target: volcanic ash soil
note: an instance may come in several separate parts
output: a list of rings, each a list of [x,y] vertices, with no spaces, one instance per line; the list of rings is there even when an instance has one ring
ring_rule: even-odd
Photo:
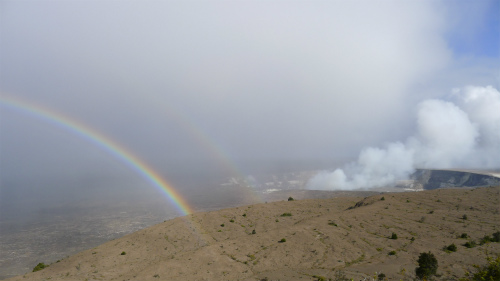
[[[474,189],[441,189],[429,191],[405,193],[387,193],[364,197],[341,197],[326,199],[314,199],[274,202],[194,214],[169,220],[53,263],[43,270],[12,278],[7,280],[225,280],[317,280],[322,276],[327,280],[343,274],[347,277],[358,279],[382,273],[390,280],[411,279],[414,275],[419,253],[432,251],[438,261],[438,280],[456,279],[464,276],[466,271],[474,271],[474,264],[485,265],[487,256],[500,255],[500,243],[492,242],[470,248],[463,246],[468,240],[478,242],[483,237],[494,233],[500,230],[499,200],[500,196],[500,186]],[[442,248],[453,243],[457,246],[457,252],[447,252]],[[397,234],[397,239],[390,239],[393,233]],[[465,233],[468,238],[459,238]]]

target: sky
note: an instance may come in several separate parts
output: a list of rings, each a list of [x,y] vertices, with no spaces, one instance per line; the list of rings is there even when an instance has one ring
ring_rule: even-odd
[[[335,183],[347,188],[363,186],[365,180],[354,183],[354,177],[366,168],[361,160],[375,150],[390,156],[392,152],[433,154],[434,134],[440,131],[431,125],[443,110],[463,121],[469,129],[456,134],[470,133],[469,151],[493,155],[499,151],[496,136],[483,140],[499,123],[491,116],[473,118],[475,106],[468,107],[466,97],[485,90],[495,104],[500,84],[500,1],[122,1],[8,1],[0,1],[0,98],[15,100],[26,106],[30,104],[76,121],[121,145],[179,188],[215,173],[249,175],[257,172],[299,169],[325,169],[314,186],[328,190]],[[0,105],[0,182],[4,200],[18,182],[44,189],[42,182],[93,181],[112,175],[126,179],[132,174],[128,167],[99,147],[65,129],[23,111]],[[427,158],[408,161],[403,171],[390,171],[391,176],[404,177],[415,167],[472,166],[495,168],[496,161],[467,163],[462,157],[442,164]],[[368,179],[387,172],[369,173]]]

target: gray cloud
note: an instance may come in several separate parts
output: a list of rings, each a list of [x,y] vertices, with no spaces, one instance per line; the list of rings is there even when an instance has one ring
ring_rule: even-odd
[[[448,21],[455,16],[466,17],[466,13],[454,11],[447,2],[423,1],[386,1],[375,3],[370,1],[292,2],[267,1],[255,2],[200,1],[186,3],[182,1],[100,2],[34,2],[2,1],[0,60],[3,68],[0,82],[2,91],[51,108],[83,122],[116,140],[164,173],[200,166],[199,170],[220,165],[214,154],[224,155],[241,167],[248,161],[260,162],[317,160],[339,162],[354,158],[363,147],[401,139],[413,133],[412,112],[416,103],[426,98],[439,98],[443,90],[479,81],[482,86],[498,83],[498,70],[479,58],[473,58],[462,64],[445,37],[455,26]],[[33,172],[58,174],[63,169],[94,171],[108,167],[101,154],[75,150],[70,137],[61,138],[60,133],[50,129],[40,138],[36,128],[48,126],[2,109],[2,172],[9,175],[34,158],[60,153],[52,165],[27,165]],[[14,130],[23,138],[39,140],[28,144],[16,141]],[[395,145],[379,157],[391,157],[399,148]],[[81,164],[66,165],[74,159],[83,159]],[[486,70],[478,74],[477,68]],[[468,21],[460,21],[461,27]]]

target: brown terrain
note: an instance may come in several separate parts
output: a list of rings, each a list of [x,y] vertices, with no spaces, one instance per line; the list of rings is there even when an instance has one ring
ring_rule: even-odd
[[[439,265],[437,280],[455,280],[464,276],[466,271],[474,271],[474,264],[482,265],[486,263],[486,257],[500,255],[500,243],[492,242],[470,248],[462,245],[468,241],[477,241],[500,230],[500,186],[471,189],[439,189],[419,192],[387,193],[361,197],[340,197],[325,199],[310,199],[287,201],[285,196],[281,201],[192,214],[169,220],[58,261],[43,270],[15,277],[8,280],[230,280],[320,280],[321,276],[326,279],[339,280],[340,273],[357,281],[383,272],[388,280],[410,280],[414,278],[419,253],[431,251],[436,257]],[[442,248],[453,243],[457,246],[457,252],[446,252]],[[390,239],[393,232],[397,235],[398,239]],[[464,232],[468,239],[459,238]]]

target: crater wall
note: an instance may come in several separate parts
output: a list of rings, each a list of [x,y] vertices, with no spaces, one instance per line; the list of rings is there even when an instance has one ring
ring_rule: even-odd
[[[500,185],[500,177],[494,176],[490,174],[483,172],[452,170],[441,170],[421,169],[417,169],[417,171],[411,175],[411,179],[422,186],[424,189],[429,190],[440,188],[472,187],[493,186]]]

